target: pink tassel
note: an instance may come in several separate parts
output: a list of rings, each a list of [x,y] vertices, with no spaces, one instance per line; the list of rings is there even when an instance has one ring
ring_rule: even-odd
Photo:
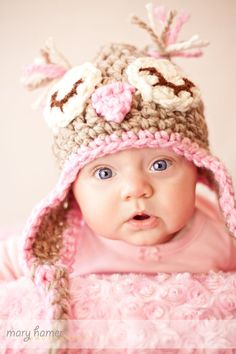
[[[161,58],[161,54],[158,52],[154,50],[151,50],[151,49],[147,51],[147,53],[149,56],[159,59],[157,58]]]
[[[198,49],[191,52],[173,52],[171,53],[171,57],[177,57],[192,58],[196,58],[202,56],[203,54],[202,50]],[[165,56],[162,56],[159,52],[150,49],[147,53],[149,56],[159,59],[157,58],[165,58]]]
[[[170,44],[176,43],[178,36],[178,35],[182,28],[185,23],[189,20],[190,16],[190,15],[185,12],[182,12],[176,17],[175,24],[171,30],[170,30],[168,34],[167,43]]]
[[[188,58],[195,58],[199,57],[203,55],[203,51],[199,49],[195,50],[191,52],[173,52],[171,55],[171,56]]]
[[[53,79],[62,77],[65,73],[67,70],[66,68],[53,64],[28,64],[30,65],[26,65],[23,70],[25,75],[28,76],[30,76],[36,73],[38,74],[42,74],[45,78]]]
[[[154,15],[157,21],[158,21],[163,25],[165,23],[167,10],[166,9],[164,6],[156,6],[154,9]]]

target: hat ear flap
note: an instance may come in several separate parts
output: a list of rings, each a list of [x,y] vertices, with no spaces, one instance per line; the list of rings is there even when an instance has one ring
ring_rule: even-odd
[[[232,236],[236,237],[236,205],[233,187],[232,179],[225,167],[221,161],[215,157],[207,154],[199,160],[197,164],[201,168],[198,168],[199,174],[199,181],[204,183],[214,191],[216,192],[218,199],[220,208],[224,217],[225,222],[228,229]]]
[[[75,237],[71,231],[71,227],[75,222],[77,230],[78,230],[81,224],[81,213],[73,195],[71,188],[70,188],[65,197],[60,200],[62,201],[53,201],[53,205],[49,205],[43,207],[43,213],[39,215],[33,213],[29,222],[29,228],[26,228],[26,240],[24,246],[25,259],[27,267],[34,269],[38,265],[45,265],[43,264],[51,265],[58,262],[69,269],[74,260],[73,248],[75,247]],[[42,212],[40,208],[38,212]]]
[[[63,240],[62,239],[63,232],[66,228],[67,224],[66,217],[69,210],[69,204],[67,208],[67,201],[63,201],[58,205],[49,210],[49,211],[42,219],[37,231],[35,235],[35,239],[32,245],[32,252],[34,257],[41,263],[54,264],[59,258],[59,254],[62,247]]]
[[[205,185],[213,191],[217,193],[218,196],[218,185],[215,180],[213,172],[209,170],[204,168],[199,168],[198,166],[198,182],[203,184]]]

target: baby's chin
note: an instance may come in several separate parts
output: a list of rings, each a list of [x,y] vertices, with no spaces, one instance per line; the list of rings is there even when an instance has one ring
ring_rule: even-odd
[[[156,246],[170,242],[175,238],[178,233],[178,231],[174,233],[167,232],[167,230],[161,227],[155,227],[155,228],[147,230],[134,230],[130,231],[125,228],[125,230],[118,230],[118,233],[114,232],[111,236],[111,234],[102,233],[102,237],[112,240],[115,240],[124,242],[131,245],[143,247],[154,246]]]
[[[157,246],[171,241],[175,236],[175,234],[171,235],[159,235],[157,234],[151,235],[149,231],[149,234],[140,232],[141,233],[139,233],[132,235],[128,235],[124,238],[122,238],[122,240],[129,244],[133,244],[133,245],[146,247],[151,246]]]

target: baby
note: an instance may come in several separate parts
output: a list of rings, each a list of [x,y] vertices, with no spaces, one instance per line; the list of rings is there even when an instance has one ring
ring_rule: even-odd
[[[111,320],[130,321],[173,320],[234,319],[236,315],[235,297],[236,243],[236,212],[231,179],[222,163],[212,155],[209,149],[207,128],[199,89],[170,59],[176,55],[186,56],[186,50],[206,45],[201,40],[177,43],[177,25],[172,29],[173,20],[181,21],[177,13],[165,14],[165,25],[160,36],[149,25],[134,17],[132,21],[148,31],[155,44],[154,50],[142,51],[131,45],[113,44],[103,48],[93,63],[88,63],[69,69],[66,61],[49,42],[42,52],[43,62],[29,66],[26,84],[31,87],[57,80],[48,93],[44,111],[45,118],[54,134],[54,152],[62,169],[58,182],[50,195],[35,208],[23,233],[24,268],[17,260],[22,240],[17,248],[13,239],[2,245],[0,269],[2,280],[22,277],[1,289],[0,312],[1,319],[20,317],[28,319],[68,320]],[[201,348],[227,348],[231,353],[236,344],[232,327],[220,329],[223,336],[214,337],[209,328],[188,325],[185,334],[183,325],[170,329],[178,338],[178,342],[168,341],[168,346],[163,342],[168,330],[146,327],[138,342],[134,340],[136,322],[126,326],[122,336],[109,337],[119,332],[119,324],[106,330],[98,325],[92,335],[86,337],[92,327],[91,323],[84,328],[81,322],[68,332],[64,352],[85,353],[162,353],[168,348],[184,354],[184,348],[196,348],[187,352],[202,353]],[[217,193],[220,208],[202,197],[196,196],[196,184],[200,181]],[[2,348],[12,348],[13,338],[3,338]],[[27,349],[26,343],[18,343],[18,347]],[[190,55],[199,55],[199,51]]]
[[[79,255],[76,259],[76,266],[78,274],[128,272],[150,273],[161,272],[192,272],[196,273],[221,270],[229,271],[236,269],[236,243],[227,234],[216,207],[199,196],[195,199],[198,174],[197,168],[193,163],[165,148],[143,148],[139,149],[130,149],[96,159],[83,167],[73,185],[73,193],[83,215],[84,225],[81,234],[87,236],[79,238]]]

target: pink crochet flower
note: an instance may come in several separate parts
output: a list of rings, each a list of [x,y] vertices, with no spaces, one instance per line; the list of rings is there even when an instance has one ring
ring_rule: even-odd
[[[112,121],[118,123],[122,122],[127,113],[130,111],[132,99],[132,95],[136,89],[130,85],[126,83],[118,82],[106,85],[99,88],[93,93],[92,98],[92,102],[93,106],[97,113],[102,116],[108,121]]]

